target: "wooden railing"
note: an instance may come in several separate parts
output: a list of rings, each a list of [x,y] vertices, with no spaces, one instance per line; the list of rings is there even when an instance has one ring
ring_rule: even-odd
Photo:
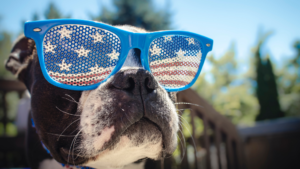
[[[26,89],[25,85],[22,83],[16,80],[14,80],[0,79],[0,83],[1,103],[1,107],[3,111],[3,115],[0,121],[1,122],[3,127],[3,132],[1,137],[0,135],[0,168],[5,167],[26,167],[27,165],[25,153],[25,135],[24,133],[20,133],[16,136],[15,137],[11,137],[7,135],[6,130],[7,125],[9,122],[13,122],[12,120],[8,118],[8,111],[7,107],[8,103],[6,98],[9,92],[16,92],[20,95],[19,96],[20,99],[22,95]]]
[[[205,165],[201,167],[208,169],[212,169],[211,150],[212,145],[216,148],[217,158],[216,165],[218,169],[240,169],[245,168],[244,163],[244,156],[241,139],[238,133],[236,128],[227,118],[223,116],[219,113],[206,101],[201,97],[194,91],[190,89],[183,91],[178,93],[177,98],[177,102],[192,103],[190,104],[179,104],[178,109],[191,109],[191,115],[192,135],[195,141],[194,149],[196,150],[203,139],[204,147],[206,151]],[[204,128],[201,138],[195,138],[195,126],[194,122],[195,116],[196,116],[202,119]],[[194,157],[195,161],[194,168],[200,168],[197,153],[197,151],[194,151]],[[184,161],[188,161],[186,156],[182,163],[182,168],[186,169],[188,167]],[[225,150],[225,155],[221,154],[222,149],[221,148],[224,144]],[[183,151],[180,152],[184,155]]]
[[[16,80],[0,79],[0,90],[2,97],[2,103],[1,103],[3,111],[3,117],[1,120],[2,124],[3,122],[4,131],[3,135],[6,136],[6,128],[9,118],[8,120],[7,111],[7,103],[6,99],[7,93],[12,92],[18,92],[19,94],[20,99],[23,93],[26,89],[25,85],[21,82]]]

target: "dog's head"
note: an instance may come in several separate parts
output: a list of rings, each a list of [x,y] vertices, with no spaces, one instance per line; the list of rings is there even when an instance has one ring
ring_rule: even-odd
[[[42,143],[49,149],[52,156],[59,162],[67,164],[84,165],[94,167],[106,166],[115,167],[120,167],[128,164],[140,159],[145,158],[158,159],[171,153],[175,150],[177,143],[178,118],[174,104],[176,98],[175,93],[167,93],[158,83],[152,74],[141,67],[140,52],[138,49],[134,49],[129,52],[126,60],[121,70],[100,85],[96,89],[87,91],[76,91],[68,90],[51,85],[43,76],[38,59],[34,41],[23,36],[17,40],[7,61],[6,68],[18,76],[19,79],[24,82],[31,94],[31,115],[35,124],[36,130]],[[144,31],[139,29],[127,26],[122,26],[121,29],[125,29],[129,31],[139,32]]]

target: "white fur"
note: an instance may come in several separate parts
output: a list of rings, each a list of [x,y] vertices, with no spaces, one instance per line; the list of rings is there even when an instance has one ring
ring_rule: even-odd
[[[114,126],[112,126],[109,128],[107,127],[102,130],[102,134],[98,137],[97,137],[93,143],[93,145],[96,150],[100,150],[104,144],[105,143],[110,140],[112,133],[115,131]]]
[[[156,159],[161,151],[162,149],[162,139],[155,143],[149,142],[150,141],[145,142],[137,147],[132,142],[128,137],[124,136],[122,136],[119,143],[117,145],[113,150],[106,150],[102,152],[97,156],[97,160],[95,161],[90,161],[86,164],[84,165],[90,166],[95,168],[116,169],[120,169],[124,166],[128,164],[132,163],[138,159],[141,159],[146,157]]]
[[[20,58],[20,56],[21,50],[17,49],[16,51],[10,54],[10,56],[16,58],[18,61]]]
[[[44,160],[40,163],[38,168],[41,169],[65,169],[65,167],[64,167],[55,160],[53,159],[46,159]]]

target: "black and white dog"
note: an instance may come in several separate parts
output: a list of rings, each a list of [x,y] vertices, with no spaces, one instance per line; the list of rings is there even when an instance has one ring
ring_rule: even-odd
[[[77,166],[87,166],[95,168],[120,168],[125,167],[140,159],[149,158],[157,160],[173,153],[177,145],[178,117],[174,104],[176,97],[176,93],[169,93],[159,86],[155,78],[149,72],[142,68],[140,58],[140,50],[134,49],[129,52],[126,60],[121,70],[104,83],[100,84],[97,89],[86,91],[76,91],[68,90],[56,87],[47,82],[42,73],[38,59],[34,40],[21,36],[14,45],[6,64],[6,68],[16,75],[26,86],[31,95],[31,111],[28,119],[27,148],[27,152],[30,164],[33,169],[61,168],[65,168],[59,163]],[[144,32],[144,30],[128,26],[119,26],[119,28],[134,32]],[[49,155],[46,150],[50,151]]]

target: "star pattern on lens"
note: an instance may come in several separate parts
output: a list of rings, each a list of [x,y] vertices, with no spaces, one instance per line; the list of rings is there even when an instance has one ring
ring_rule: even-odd
[[[167,35],[169,36],[164,36],[164,42],[170,41],[171,43],[172,41],[172,35]]]
[[[161,50],[162,49],[156,46],[158,45],[154,44],[152,49],[150,49],[151,55],[151,56],[154,55],[160,55]]]
[[[54,48],[58,47],[56,45],[52,45],[50,41],[49,40],[46,44],[45,46],[44,44],[45,52],[45,53],[50,52],[55,53]]]
[[[88,69],[91,70],[92,73],[98,73],[103,71],[103,68],[100,68],[96,62],[95,67],[92,67]]]
[[[114,59],[118,60],[118,55],[119,57],[120,53],[116,52],[114,48],[112,52],[113,53],[105,54],[110,57],[110,61],[112,61]]]
[[[195,45],[194,38],[186,38],[187,42],[188,40],[188,45],[193,44]]]
[[[71,40],[71,34],[74,32],[72,30],[68,30],[67,27],[63,27],[62,29],[57,31],[59,34],[60,32],[60,39],[66,38],[70,38]]]
[[[45,68],[49,76],[56,82],[73,86],[87,86],[99,83],[108,77],[117,64],[121,49],[121,43],[120,39],[117,35],[110,31],[93,26],[76,24],[67,24],[63,25],[55,26],[46,32],[43,41],[43,52]],[[54,45],[53,47],[49,45]]]
[[[93,38],[94,38],[94,43],[100,42],[105,43],[103,40],[103,38],[107,35],[102,35],[97,32],[96,33],[95,35],[88,35]]]
[[[83,56],[88,57],[88,53],[91,51],[89,50],[84,49],[84,47],[82,45],[81,48],[77,50],[73,50],[77,53],[78,53],[78,57],[79,57]]]
[[[201,64],[201,55],[202,57],[201,48],[201,43],[197,39],[192,36],[178,35],[174,35],[170,35],[158,37],[151,42],[150,47],[148,51],[149,60],[149,64],[151,72],[161,85],[167,87],[174,88],[174,89],[187,86],[189,84],[194,80]],[[152,55],[155,50],[151,49],[155,46],[161,49],[160,55]]]
[[[180,50],[178,52],[174,52],[178,55],[176,56],[179,57],[181,61],[184,59],[184,54],[186,54],[186,51],[182,51],[180,47]]]
[[[63,59],[61,64],[57,63],[57,64],[60,68],[61,72],[63,70],[70,71],[70,66],[71,68],[72,64],[67,64],[65,63],[65,59]]]

